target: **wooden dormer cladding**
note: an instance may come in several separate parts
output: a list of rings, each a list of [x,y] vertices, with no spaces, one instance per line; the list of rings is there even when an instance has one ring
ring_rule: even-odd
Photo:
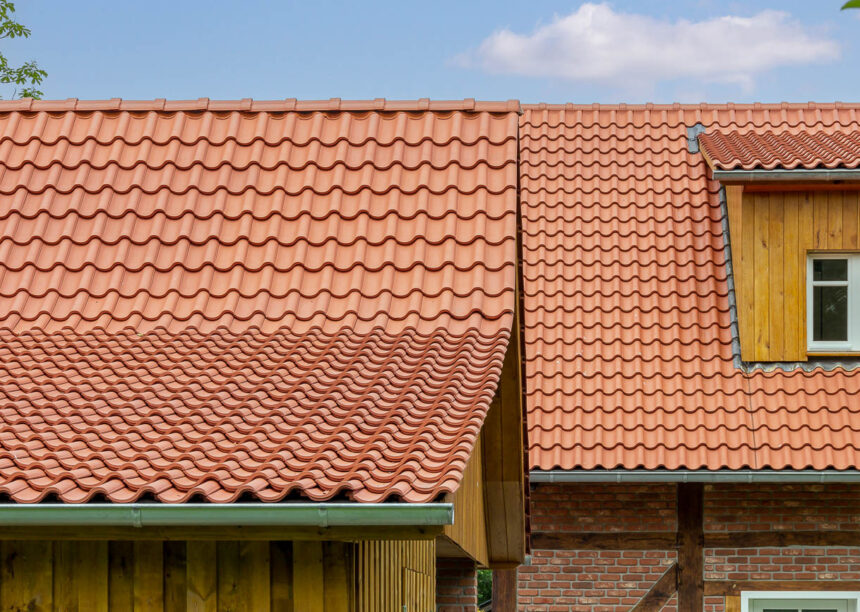
[[[741,352],[743,361],[804,361],[808,359],[806,329],[806,262],[808,254],[815,251],[858,251],[860,245],[860,184],[800,184],[767,185],[731,184],[725,186],[729,218],[730,239]]]
[[[741,355],[743,361],[806,361],[810,355],[807,334],[807,261],[810,254],[860,251],[860,130],[836,125],[816,129],[789,127],[782,130],[714,131],[698,134],[700,150],[715,179],[725,187]]]

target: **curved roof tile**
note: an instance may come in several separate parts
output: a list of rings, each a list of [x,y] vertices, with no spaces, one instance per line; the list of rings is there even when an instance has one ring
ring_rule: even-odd
[[[254,102],[88,102],[0,102],[0,364],[0,491],[18,502],[36,502],[53,495],[68,503],[99,498],[128,503],[149,494],[166,503],[198,498],[228,503],[245,496],[273,502],[295,493],[317,501],[342,496],[371,503],[394,496],[409,502],[429,501],[457,487],[496,386],[513,319],[516,264],[517,103],[459,102]]]

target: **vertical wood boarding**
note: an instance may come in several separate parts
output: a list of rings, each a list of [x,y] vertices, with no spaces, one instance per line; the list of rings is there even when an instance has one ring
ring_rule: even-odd
[[[732,250],[735,291],[742,358],[747,361],[803,361],[807,360],[806,315],[806,258],[809,251],[860,251],[860,191],[797,191],[749,192],[738,186],[726,186],[726,194]]]
[[[0,541],[0,610],[82,612],[115,610],[139,612],[152,611],[181,612],[349,612],[357,609],[372,612],[387,610],[425,612],[435,609],[435,541],[377,541],[360,543],[325,541],[270,542],[264,541],[37,541]]]
[[[360,542],[356,544],[357,612],[375,612],[385,610],[412,612],[430,612],[435,610],[435,540],[421,541],[376,541]]]
[[[484,435],[478,437],[473,451],[467,464],[459,487],[452,497],[454,506],[454,521],[452,525],[446,525],[443,529],[443,534],[455,542],[468,554],[482,565],[489,565],[486,517],[484,477],[483,444]]]

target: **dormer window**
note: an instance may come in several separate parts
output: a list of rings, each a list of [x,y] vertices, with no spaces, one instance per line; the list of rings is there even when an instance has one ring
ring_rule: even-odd
[[[712,171],[712,176],[724,186],[729,225],[729,240],[736,315],[742,360],[748,362],[796,362],[816,358],[860,356],[860,147],[860,131],[776,132],[718,132],[699,134],[700,149]]]
[[[860,255],[852,254],[814,254],[808,257],[807,282],[808,347],[810,352],[849,352],[860,351],[860,287]]]

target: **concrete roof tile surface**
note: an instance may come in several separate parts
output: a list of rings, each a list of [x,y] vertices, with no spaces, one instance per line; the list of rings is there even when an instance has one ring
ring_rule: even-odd
[[[109,500],[128,503],[148,494],[166,503],[198,498],[225,503],[245,497],[274,502],[292,494],[320,501],[344,496],[368,503],[395,497],[410,502],[431,501],[458,486],[496,386],[513,319],[516,264],[517,103],[342,101],[204,101],[14,101],[0,103],[0,426],[0,490],[16,502]]]
[[[855,168],[860,166],[860,130],[832,132],[793,129],[779,132],[769,131],[725,132],[718,131],[704,133],[699,136],[700,143],[715,169],[726,170],[786,169],[845,168]]]
[[[702,123],[708,133],[768,134],[773,133],[826,134],[835,141],[860,129],[860,106],[839,104],[774,105],[524,105],[520,128],[520,168],[526,387],[531,465],[537,469],[662,468],[675,469],[856,468],[860,463],[860,369],[743,371],[734,364],[731,317],[719,184],[711,179],[703,155],[688,152],[687,128]]]

